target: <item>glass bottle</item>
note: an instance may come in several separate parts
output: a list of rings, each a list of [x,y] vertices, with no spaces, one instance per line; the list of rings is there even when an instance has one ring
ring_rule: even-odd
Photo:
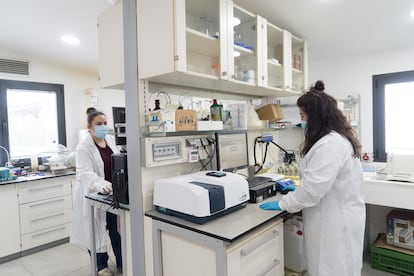
[[[213,99],[213,103],[210,107],[211,119],[214,121],[221,121],[222,119],[222,105],[218,104],[216,99]]]

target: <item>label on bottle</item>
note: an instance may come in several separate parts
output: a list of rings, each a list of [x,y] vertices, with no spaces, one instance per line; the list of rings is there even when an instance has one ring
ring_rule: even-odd
[[[210,110],[211,114],[211,119],[214,121],[221,121],[222,119],[221,114],[222,116],[221,112],[221,108],[218,104],[217,106],[211,106]]]

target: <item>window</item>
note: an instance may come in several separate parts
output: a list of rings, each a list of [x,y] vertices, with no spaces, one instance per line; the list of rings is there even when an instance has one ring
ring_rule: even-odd
[[[379,161],[386,161],[388,151],[395,149],[414,149],[414,133],[411,129],[412,119],[410,114],[413,107],[414,97],[414,71],[407,71],[373,76],[373,134],[374,160]]]
[[[10,151],[10,158],[15,158],[26,157],[49,151],[52,145],[61,144],[66,145],[65,119],[64,100],[64,89],[63,85],[55,84],[28,82],[7,80],[0,80],[0,119],[1,123],[0,144]],[[1,165],[5,163],[7,158],[4,152],[0,154]]]

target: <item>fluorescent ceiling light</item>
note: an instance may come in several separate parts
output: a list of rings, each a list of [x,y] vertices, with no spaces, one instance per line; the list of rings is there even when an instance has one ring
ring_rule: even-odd
[[[235,58],[236,57],[238,57],[242,54],[240,52],[236,51],[235,50],[233,54]]]
[[[414,10],[412,10],[410,14],[410,16],[414,18]]]
[[[238,26],[241,22],[241,20],[239,18],[235,17],[233,17],[233,26]]]
[[[66,43],[69,44],[73,45],[77,45],[80,44],[80,40],[77,38],[73,36],[72,36],[65,35],[61,37],[61,40]]]

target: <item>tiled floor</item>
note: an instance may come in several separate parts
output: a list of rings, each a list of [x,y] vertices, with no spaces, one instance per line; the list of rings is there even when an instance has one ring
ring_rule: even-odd
[[[43,251],[19,258],[0,265],[0,276],[11,276],[91,276],[90,261],[89,255],[85,249],[82,249],[75,245],[67,243]],[[393,274],[373,269],[367,262],[364,265],[362,276],[393,276]],[[111,254],[110,259],[110,267],[113,266],[113,257]]]

